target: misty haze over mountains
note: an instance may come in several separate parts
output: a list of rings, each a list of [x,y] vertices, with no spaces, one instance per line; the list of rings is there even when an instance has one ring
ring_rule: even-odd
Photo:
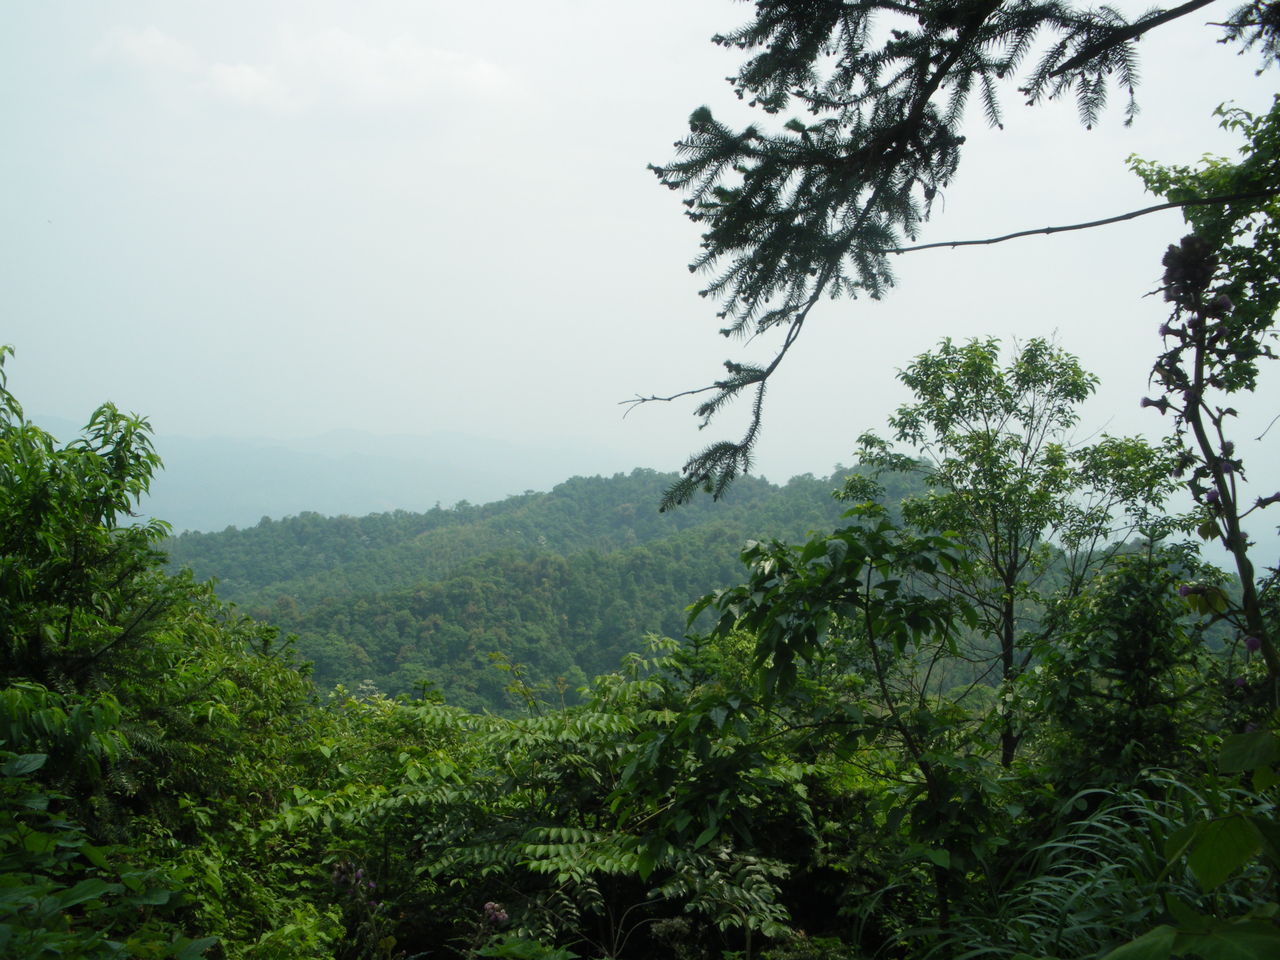
[[[206,438],[157,433],[154,446],[165,463],[142,506],[142,513],[171,523],[175,534],[186,530],[217,531],[233,525],[242,528],[256,524],[263,516],[278,518],[309,511],[329,515],[358,515],[396,510],[425,511],[439,504],[447,507],[464,500],[482,504],[529,490],[545,490],[573,475],[614,474],[637,466],[624,453],[593,445],[528,445],[443,431],[424,436],[390,436],[352,431],[336,431],[297,440]],[[37,415],[32,419],[64,443],[80,437],[82,425],[63,418]]]

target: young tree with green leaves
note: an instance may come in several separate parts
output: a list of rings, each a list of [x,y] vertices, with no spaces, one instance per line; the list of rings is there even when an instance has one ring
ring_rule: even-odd
[[[932,579],[942,570],[958,571],[964,564],[962,546],[944,535],[901,530],[875,504],[864,504],[851,511],[854,523],[795,548],[778,542],[750,544],[742,555],[749,572],[747,583],[703,598],[690,612],[708,608],[718,615],[713,634],[725,639],[740,630],[755,638],[754,664],[759,671],[764,704],[784,703],[799,691],[800,667],[819,661],[832,646],[847,644],[854,649],[868,689],[856,700],[832,703],[810,713],[808,724],[842,729],[846,750],[886,748],[914,771],[905,780],[893,822],[906,822],[907,841],[919,857],[930,859],[935,922],[947,923],[961,874],[979,869],[982,817],[965,803],[970,758],[952,735],[965,722],[928,688],[928,671],[941,658],[955,653],[958,634],[976,624],[975,610],[961,597],[930,590]]]
[[[3,363],[11,348],[0,347],[0,598],[0,680],[19,678],[83,691],[101,686],[103,675],[128,666],[146,646],[144,639],[170,602],[155,588],[156,544],[168,531],[163,523],[132,524],[131,510],[147,488],[159,460],[151,445],[147,423],[105,404],[93,414],[83,439],[60,448],[50,435],[25,419],[21,406],[5,386]]]
[[[132,513],[159,465],[146,422],[105,404],[93,414],[81,438],[62,444],[28,420],[4,382],[3,361],[11,351],[0,347],[0,949],[5,957],[195,957],[217,941],[222,956],[324,957],[339,928],[332,918],[305,901],[296,880],[304,845],[256,846],[245,839],[305,768],[296,762],[300,747],[323,726],[311,686],[272,627],[250,621],[218,602],[211,587],[164,573],[156,545],[167,529],[161,522],[136,522]],[[290,879],[274,886],[261,880],[273,871]]]
[[[1052,780],[1074,791],[1092,787],[1131,786],[1150,768],[1194,769],[1204,761],[1200,755],[1205,738],[1223,723],[1230,687],[1224,680],[1231,660],[1210,650],[1203,637],[1204,621],[1191,621],[1178,594],[1179,583],[1196,564],[1195,558],[1150,546],[1145,550],[1118,556],[1063,609],[1056,641],[1029,677],[1028,698],[1034,701],[1036,753],[1049,767]]]
[[[1052,632],[1049,605],[1077,594],[1087,578],[1132,532],[1154,533],[1163,499],[1177,484],[1169,477],[1173,457],[1139,439],[1104,437],[1096,443],[1072,446],[1069,436],[1078,423],[1080,405],[1095,391],[1097,380],[1069,353],[1040,338],[1019,346],[1003,366],[999,341],[988,339],[958,345],[946,339],[935,350],[918,356],[898,377],[915,395],[889,419],[895,441],[909,445],[915,455],[897,454],[889,443],[870,433],[860,438],[860,463],[876,471],[923,471],[929,493],[902,501],[903,521],[919,530],[953,533],[966,545],[968,562],[959,573],[941,570],[938,588],[964,597],[978,613],[981,649],[968,652],[972,660],[992,663],[979,679],[999,683],[1004,714],[1000,723],[1001,755],[1005,767],[1012,763],[1019,737],[1011,686],[1033,658],[1042,654]],[[854,476],[843,494],[847,499],[876,495],[869,478]]]

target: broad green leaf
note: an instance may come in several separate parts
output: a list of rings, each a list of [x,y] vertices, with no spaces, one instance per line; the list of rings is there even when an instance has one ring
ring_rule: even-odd
[[[138,905],[163,905],[168,903],[172,896],[173,892],[167,889],[158,887],[152,888],[139,895],[134,896],[130,898],[129,902]]]
[[[951,865],[951,855],[949,851],[941,849],[928,848],[924,850],[925,856],[936,865],[944,869],[950,869]]]
[[[1230,607],[1230,600],[1225,591],[1218,587],[1214,586],[1206,587],[1203,597],[1208,612],[1217,613],[1225,613]]]
[[[1164,897],[1166,908],[1179,927],[1182,932],[1205,932],[1213,925],[1213,919],[1201,913],[1172,893],[1166,893]]]
[[[175,960],[197,960],[211,947],[218,943],[218,937],[205,937],[185,943],[175,954]]]
[[[1165,960],[1171,955],[1177,933],[1174,927],[1162,925],[1106,954],[1103,960]]]
[[[1262,838],[1257,829],[1242,816],[1236,815],[1224,819],[1212,821],[1201,830],[1194,848],[1188,858],[1188,864],[1202,888],[1207,892],[1212,891],[1262,849]]]
[[[109,848],[96,846],[86,843],[80,846],[79,850],[91,864],[100,869],[107,869],[108,863],[106,852]]]
[[[712,823],[701,832],[694,842],[693,849],[699,849],[715,837],[718,831],[718,824]]]
[[[24,901],[42,895],[47,891],[47,886],[23,885],[11,886],[0,887],[0,904],[7,904],[17,901]]]
[[[1229,736],[1224,740],[1219,759],[1219,767],[1224,772],[1243,772],[1273,765],[1280,761],[1280,739],[1270,731],[1258,731]]]
[[[1273,818],[1254,815],[1249,815],[1247,819],[1259,833],[1262,839],[1262,854],[1271,861],[1272,866],[1280,866],[1280,823]]]
[[[41,768],[47,760],[47,754],[25,754],[13,758],[6,762],[0,769],[0,774],[9,777],[22,776]]]
[[[657,853],[653,844],[646,844],[639,851],[637,857],[637,871],[642,881],[646,881],[652,873],[656,865]]]
[[[60,909],[65,909],[90,900],[97,899],[108,893],[120,892],[121,884],[110,884],[98,878],[90,878],[81,881],[71,888],[59,894]]]
[[[1204,960],[1276,960],[1280,955],[1280,930],[1265,921],[1247,921],[1222,925],[1218,929],[1201,934],[1182,935],[1178,937],[1177,954],[1198,956]]]
[[[30,831],[22,835],[22,845],[25,850],[34,853],[43,853],[52,850],[56,845],[57,839],[54,835],[40,831]]]
[[[1164,856],[1171,861],[1179,859],[1191,845],[1197,835],[1199,830],[1203,828],[1204,823],[1187,825],[1175,830],[1167,839],[1164,848]]]

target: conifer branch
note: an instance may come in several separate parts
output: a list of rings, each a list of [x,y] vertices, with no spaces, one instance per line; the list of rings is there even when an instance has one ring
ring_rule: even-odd
[[[1216,1],[1214,0],[1189,0],[1179,6],[1126,26],[1109,31],[1100,39],[1085,45],[1073,56],[1048,74],[1051,79],[1062,76],[1082,67],[1099,55],[1115,47],[1135,40],[1151,30],[1195,11]]]

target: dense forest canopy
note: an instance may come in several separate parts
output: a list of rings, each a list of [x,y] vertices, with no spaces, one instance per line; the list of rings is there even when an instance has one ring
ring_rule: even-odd
[[[675,513],[658,513],[653,506],[675,477],[647,470],[606,478],[574,478],[543,494],[528,494],[481,506],[463,504],[422,514],[399,512],[358,518],[305,515],[214,534],[187,533],[164,543],[172,571],[190,567],[199,579],[216,577],[219,597],[297,637],[297,650],[314,665],[314,681],[324,691],[336,685],[394,695],[434,688],[459,707],[509,710],[508,678],[493,668],[492,657],[517,665],[528,683],[541,689],[564,687],[571,701],[590,676],[612,670],[625,654],[642,652],[645,635],[680,636],[685,628],[685,608],[695,597],[731,584],[737,577],[737,552],[749,539],[796,539],[836,524],[843,508],[830,495],[841,479],[794,478],[781,488],[750,477],[721,505],[706,503]]]
[[[649,958],[800,960],[1272,958],[1280,954],[1277,561],[1257,554],[1243,523],[1280,503],[1280,493],[1253,495],[1231,428],[1272,358],[1279,296],[1280,104],[1264,115],[1224,109],[1242,153],[1182,168],[1135,160],[1135,171],[1188,220],[1163,253],[1161,289],[1168,307],[1146,403],[1171,429],[1163,445],[1113,436],[1074,446],[1068,431],[1095,382],[1071,355],[1044,340],[943,342],[902,368],[912,399],[859,445],[859,469],[840,481],[835,519],[812,477],[781,493],[743,481],[768,379],[824,293],[885,292],[887,254],[910,238],[959,161],[958,122],[970,93],[998,120],[998,83],[1016,75],[1030,99],[1073,91],[1088,123],[1117,79],[1126,93],[1136,75],[1135,44],[1204,2],[1138,16],[1055,3],[925,3],[758,0],[752,24],[717,41],[750,54],[734,84],[767,115],[796,110],[779,134],[729,130],[699,111],[681,161],[658,172],[671,185],[689,188],[730,328],[786,331],[774,367],[731,365],[701,415],[755,389],[754,420],[742,442],[710,447],[667,492],[669,507],[704,485],[729,501],[656,514],[661,475],[571,481],[557,491],[484,507],[328,521],[315,515],[166,543],[166,526],[131,516],[159,469],[147,421],[105,405],[64,445],[30,422],[0,371],[0,954],[22,958]],[[519,711],[469,711],[435,690],[322,692],[274,620],[334,636],[327,654],[420,668],[405,684],[435,680],[423,650],[499,634],[488,613],[532,628],[521,656],[565,641],[555,596],[625,632],[629,592],[690,607],[683,638],[655,638],[583,682],[571,704],[510,656],[503,662]],[[1280,21],[1270,4],[1246,4],[1213,29],[1269,65]],[[744,530],[750,536],[728,587],[679,599],[701,554],[714,576]],[[177,564],[221,563],[232,606],[189,572],[166,569],[165,545]],[[1207,540],[1229,551],[1235,578],[1199,558]],[[1176,488],[1190,494],[1190,512],[1172,513],[1165,499]],[[875,14],[896,18],[887,38],[870,29]],[[789,543],[765,526],[806,525]]]

